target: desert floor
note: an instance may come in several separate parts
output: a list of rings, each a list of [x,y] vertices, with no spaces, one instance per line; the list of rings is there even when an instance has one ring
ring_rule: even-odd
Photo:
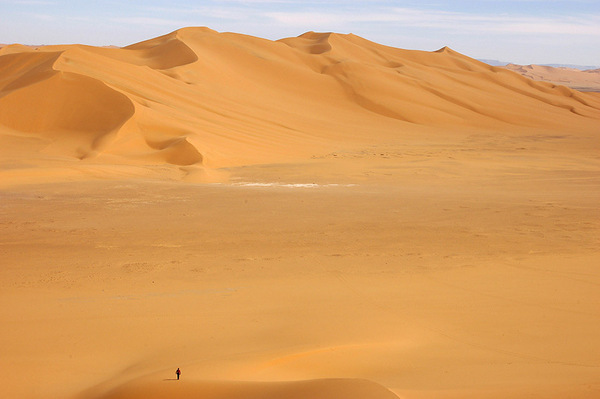
[[[469,134],[447,141],[392,143],[329,154],[295,164],[258,165],[221,170],[230,177],[218,183],[191,183],[123,178],[106,180],[78,178],[70,182],[1,187],[0,348],[0,396],[8,398],[114,398],[205,397],[210,398],[341,397],[393,398],[388,389],[400,398],[596,398],[600,396],[600,256],[599,237],[600,159],[590,143],[594,136],[528,134]],[[182,381],[174,381],[176,368],[182,368]]]

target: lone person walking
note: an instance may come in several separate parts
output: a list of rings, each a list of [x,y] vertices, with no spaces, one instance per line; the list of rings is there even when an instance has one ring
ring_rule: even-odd
[[[177,380],[179,380],[181,372],[179,368],[176,370]]]

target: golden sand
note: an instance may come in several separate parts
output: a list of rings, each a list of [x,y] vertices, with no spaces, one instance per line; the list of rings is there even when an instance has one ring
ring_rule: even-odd
[[[120,49],[76,45],[33,48],[17,45],[0,48],[0,322],[0,397],[29,399],[253,398],[597,398],[600,394],[600,249],[600,135],[600,95],[529,79],[511,71],[486,65],[446,48],[432,53],[385,47],[353,35],[311,33],[275,42],[243,35],[190,28]]]
[[[522,65],[508,64],[505,68],[516,72],[528,78],[538,81],[543,81],[558,85],[562,85],[582,91],[600,92],[600,69],[581,70],[565,67],[555,67],[536,65]]]

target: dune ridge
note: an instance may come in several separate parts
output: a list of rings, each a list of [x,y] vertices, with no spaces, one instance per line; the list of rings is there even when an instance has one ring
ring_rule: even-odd
[[[351,34],[308,32],[298,37],[272,41],[235,33],[221,33],[205,28],[184,28],[165,35],[122,48],[111,48],[76,45],[45,46],[35,49],[14,44],[0,49],[0,133],[5,141],[15,142],[24,137],[37,139],[40,149],[29,154],[30,158],[60,157],[74,160],[89,159],[101,163],[197,166],[209,168],[302,159],[354,144],[388,139],[399,134],[425,128],[496,129],[509,126],[554,129],[578,124],[587,129],[600,119],[600,100],[597,96],[544,82],[536,82],[518,74],[477,61],[445,47],[435,52],[405,50],[380,45]]]

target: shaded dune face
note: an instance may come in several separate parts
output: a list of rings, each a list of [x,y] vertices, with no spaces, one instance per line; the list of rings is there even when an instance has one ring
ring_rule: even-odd
[[[129,46],[124,48],[128,53],[132,53],[136,56],[130,59],[130,62],[148,66],[153,69],[162,70],[173,68],[179,66],[193,63],[198,60],[197,54],[184,42],[175,35],[171,34]]]
[[[47,78],[54,73],[52,67],[54,63],[60,56],[61,52],[34,53],[25,48],[25,51],[18,53],[9,53],[4,55],[0,58],[2,62],[0,65],[1,70],[0,79],[0,85],[2,96],[38,82]]]
[[[116,131],[134,112],[133,104],[126,96],[110,88],[100,81],[81,75],[66,72],[42,73],[45,77],[36,82],[39,76],[32,77],[33,83],[12,92],[0,98],[0,123],[14,130],[39,135],[48,139],[61,141],[64,154],[80,158],[85,158],[95,151],[101,150],[107,137]]]
[[[52,154],[73,158],[93,158],[101,162],[103,155],[118,156],[121,163],[192,165],[220,167],[304,158],[338,148],[341,138],[346,143],[376,140],[415,126],[491,129],[513,126],[560,129],[577,123],[590,124],[600,120],[600,98],[549,83],[535,82],[505,69],[492,67],[445,47],[435,52],[413,51],[383,46],[353,35],[309,32],[298,37],[272,41],[233,33],[218,33],[206,28],[185,28],[168,34],[123,48],[98,48],[80,45],[43,47],[36,50],[16,45],[0,49],[0,133],[33,135],[44,141]],[[378,126],[379,136],[373,133],[373,126]]]
[[[35,52],[27,52],[0,56],[0,73],[3,77],[0,88],[0,124],[14,131],[30,134],[61,143],[60,152],[64,155],[80,158],[85,158],[102,148],[108,136],[115,133],[134,113],[134,106],[127,96],[114,90],[101,81],[81,74],[56,70],[53,67],[62,56],[62,52],[39,53]]]

